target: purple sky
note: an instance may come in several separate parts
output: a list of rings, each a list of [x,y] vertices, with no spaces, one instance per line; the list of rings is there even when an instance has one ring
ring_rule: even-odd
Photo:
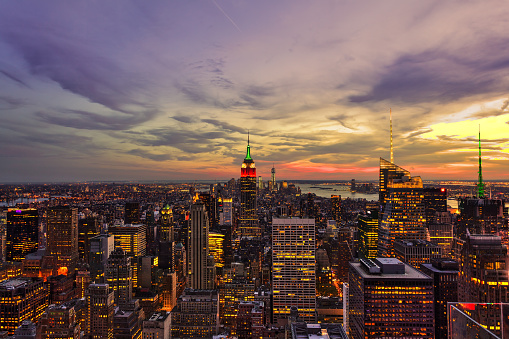
[[[6,1],[0,3],[0,182],[29,181],[223,179],[239,176],[249,129],[258,174],[268,180],[273,162],[279,179],[377,179],[379,157],[389,158],[389,108],[393,113],[395,163],[426,179],[441,178],[474,179],[478,176],[476,143],[479,124],[482,132],[484,179],[508,179],[509,138],[509,3],[502,1],[289,1],[137,1]]]

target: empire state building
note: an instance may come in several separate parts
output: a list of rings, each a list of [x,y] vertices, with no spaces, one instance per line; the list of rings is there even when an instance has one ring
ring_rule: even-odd
[[[256,169],[255,164],[250,154],[249,135],[248,137],[247,153],[241,167],[240,190],[240,199],[241,203],[240,210],[240,225],[239,229],[241,237],[259,237],[261,232],[258,224],[257,207],[256,175]]]

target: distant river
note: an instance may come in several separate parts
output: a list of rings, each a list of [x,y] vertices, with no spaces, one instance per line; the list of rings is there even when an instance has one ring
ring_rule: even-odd
[[[325,184],[327,185],[319,184],[296,184],[296,186],[300,187],[302,194],[313,193],[317,195],[317,196],[330,198],[332,194],[333,195],[340,195],[342,199],[350,198],[353,199],[365,199],[369,201],[374,200],[378,200],[378,194],[354,193],[350,191],[350,186],[342,184]]]
[[[365,199],[369,201],[377,201],[379,197],[378,193],[376,194],[355,193],[350,191],[350,186],[342,184],[325,184],[327,185],[319,184],[296,184],[296,186],[300,186],[302,194],[313,193],[317,195],[317,196],[330,198],[332,194],[333,195],[340,195],[342,199],[350,198],[353,199]],[[458,203],[456,199],[448,199],[447,204],[453,208],[458,208]]]

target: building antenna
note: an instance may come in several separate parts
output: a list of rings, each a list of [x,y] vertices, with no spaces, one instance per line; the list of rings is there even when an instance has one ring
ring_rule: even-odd
[[[247,143],[249,147],[249,129],[248,131],[248,141],[247,139],[248,142]]]
[[[393,146],[393,141],[392,124],[392,110],[390,107],[390,162],[393,163],[394,163]]]
[[[483,182],[482,172],[481,153],[481,145],[480,128],[480,124],[479,127],[479,158],[478,163],[479,161],[478,180],[478,186],[477,184],[478,192],[478,198],[480,199],[484,199],[485,197],[485,186]]]

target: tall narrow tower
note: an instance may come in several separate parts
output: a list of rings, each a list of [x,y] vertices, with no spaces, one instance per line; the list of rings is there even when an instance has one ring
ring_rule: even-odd
[[[256,169],[255,164],[250,154],[249,135],[248,136],[247,152],[241,168],[240,189],[241,206],[240,207],[240,226],[239,228],[241,237],[260,237],[260,231],[258,221],[257,211]]]
[[[273,166],[271,170],[271,190],[275,191],[276,189],[277,191],[276,182],[276,170],[273,163]]]
[[[47,214],[47,245],[46,254],[57,257],[57,265],[67,274],[73,274],[79,258],[78,245],[78,221],[77,208],[72,208],[68,206],[56,206],[48,209]]]
[[[482,172],[481,155],[481,147],[480,128],[480,124],[479,127],[479,158],[478,163],[479,161],[478,180],[478,186],[477,184],[478,192],[478,198],[480,199],[484,199],[485,197],[485,186],[483,182]]]

